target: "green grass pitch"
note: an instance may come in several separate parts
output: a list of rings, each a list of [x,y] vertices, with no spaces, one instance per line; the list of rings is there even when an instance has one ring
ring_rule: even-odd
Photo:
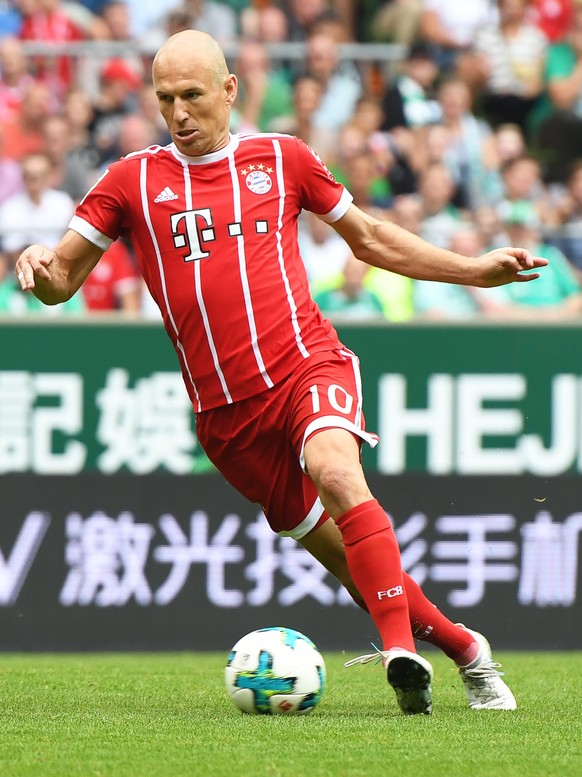
[[[580,777],[582,773],[582,653],[503,653],[499,655],[519,705],[515,712],[472,711],[467,708],[463,689],[451,663],[433,651],[428,655],[435,668],[433,715],[405,717],[398,710],[393,692],[386,684],[381,667],[372,665],[343,668],[344,655],[324,652],[329,677],[322,702],[312,715],[290,717],[244,716],[227,697],[222,676],[227,653],[217,654],[0,655],[0,777],[392,777]]]

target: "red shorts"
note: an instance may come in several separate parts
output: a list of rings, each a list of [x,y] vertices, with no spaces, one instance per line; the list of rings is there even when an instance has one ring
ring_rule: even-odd
[[[324,429],[343,428],[374,446],[379,438],[365,431],[362,404],[361,380],[358,359],[350,350],[342,350],[315,354],[306,360],[304,367],[276,386],[246,400],[200,412],[196,418],[196,428],[199,441],[209,458],[229,482],[250,501],[260,504],[272,529],[279,534],[301,538],[327,518],[313,481],[304,471],[303,449],[308,437]]]

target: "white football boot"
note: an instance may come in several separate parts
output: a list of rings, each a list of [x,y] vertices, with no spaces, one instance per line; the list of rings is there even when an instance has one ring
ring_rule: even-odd
[[[458,671],[464,686],[470,708],[478,710],[488,709],[507,710],[516,710],[517,704],[513,694],[501,677],[503,673],[498,671],[501,665],[493,661],[491,648],[486,638],[481,634],[466,627],[462,624],[456,624],[473,635],[479,645],[479,652],[477,656],[472,662],[465,666],[458,667]]]

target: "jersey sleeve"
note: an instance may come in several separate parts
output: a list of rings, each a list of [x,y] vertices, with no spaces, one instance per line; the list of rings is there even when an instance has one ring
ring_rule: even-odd
[[[303,208],[317,214],[325,221],[332,223],[338,220],[345,214],[353,200],[352,196],[343,185],[337,182],[331,172],[326,166],[317,153],[302,141],[297,139],[298,158],[297,163],[297,172],[300,183],[300,203]]]
[[[77,206],[75,213],[69,224],[69,228],[77,232],[104,251],[120,236],[126,236],[128,232],[127,220],[128,216],[128,205],[125,194],[126,166],[123,159],[109,166]]]

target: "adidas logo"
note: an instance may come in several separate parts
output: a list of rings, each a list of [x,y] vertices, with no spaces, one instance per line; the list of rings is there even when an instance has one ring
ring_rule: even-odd
[[[158,203],[178,199],[178,195],[175,194],[169,187],[165,187],[154,199],[154,203]]]

